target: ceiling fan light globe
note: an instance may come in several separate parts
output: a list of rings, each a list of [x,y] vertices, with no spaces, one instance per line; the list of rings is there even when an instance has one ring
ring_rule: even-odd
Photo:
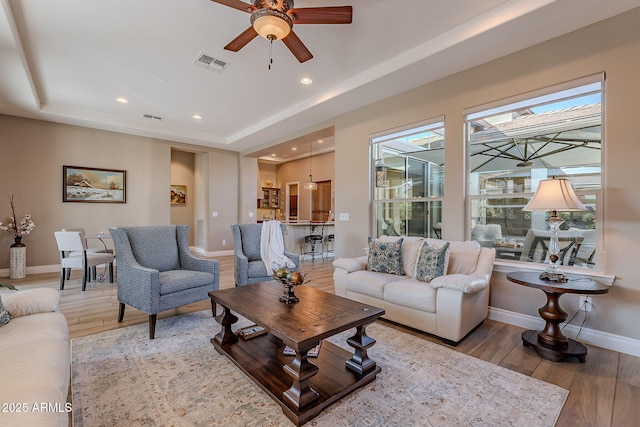
[[[251,17],[251,23],[255,31],[264,38],[271,41],[276,40],[280,40],[288,36],[292,28],[292,19],[286,14],[274,9],[264,8],[253,13]]]

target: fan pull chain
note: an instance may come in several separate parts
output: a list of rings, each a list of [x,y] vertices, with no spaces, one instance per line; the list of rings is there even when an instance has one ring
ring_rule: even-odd
[[[269,59],[268,70],[271,70],[271,65],[273,64],[272,53],[272,48],[274,37],[272,36],[269,37],[270,42],[269,49]]]

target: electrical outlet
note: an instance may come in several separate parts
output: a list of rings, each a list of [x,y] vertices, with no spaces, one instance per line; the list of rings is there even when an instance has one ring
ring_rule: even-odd
[[[584,296],[580,296],[579,299],[579,305],[580,309],[584,309],[584,311],[589,312],[591,312],[592,308],[592,297]]]
[[[222,243],[223,246],[227,244],[227,242],[225,238],[224,240],[223,238]]]

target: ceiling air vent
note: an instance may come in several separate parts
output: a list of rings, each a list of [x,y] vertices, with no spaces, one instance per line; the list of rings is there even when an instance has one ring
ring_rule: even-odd
[[[162,121],[162,117],[146,114],[145,115],[144,113],[143,118],[153,121]]]
[[[203,53],[199,53],[197,57],[194,59],[193,63],[198,66],[209,69],[214,71],[221,72],[228,66],[228,63],[214,58],[210,56]]]

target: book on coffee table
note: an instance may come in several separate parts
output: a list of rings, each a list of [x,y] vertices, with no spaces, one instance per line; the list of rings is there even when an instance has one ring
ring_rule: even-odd
[[[308,351],[307,356],[310,357],[318,357],[319,352],[322,344],[322,341],[320,341],[317,346]],[[284,355],[295,356],[296,354],[295,350],[288,346],[285,346],[283,353]]]
[[[249,339],[266,334],[268,332],[261,326],[257,325],[253,325],[242,328],[236,330],[236,334],[244,339]]]

